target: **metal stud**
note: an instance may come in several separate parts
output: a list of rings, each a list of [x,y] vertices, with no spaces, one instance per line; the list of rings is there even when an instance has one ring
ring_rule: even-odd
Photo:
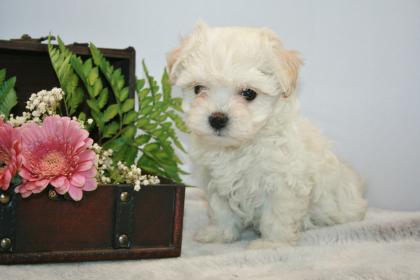
[[[11,246],[12,244],[11,239],[7,238],[3,238],[0,242],[0,245],[1,249],[6,250],[8,250]]]
[[[55,200],[57,198],[57,194],[56,191],[52,190],[49,190],[48,193],[48,198],[52,200]]]
[[[0,203],[5,204],[9,203],[10,199],[10,196],[9,195],[5,193],[1,193],[0,196]]]
[[[121,247],[127,247],[129,242],[128,236],[125,234],[121,234],[118,238],[118,242]]]
[[[127,202],[129,199],[129,193],[127,192],[122,192],[120,195],[120,200],[123,202]]]

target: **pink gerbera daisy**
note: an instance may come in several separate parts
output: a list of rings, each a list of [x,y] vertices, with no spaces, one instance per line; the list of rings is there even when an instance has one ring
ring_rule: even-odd
[[[41,126],[31,123],[23,125],[21,129],[22,141],[22,149],[23,161],[20,175],[23,179],[23,183],[15,189],[25,198],[33,193],[39,193],[51,184],[59,194],[63,194],[68,193],[72,199],[77,201],[81,200],[84,191],[91,191],[96,189],[97,185],[95,178],[96,172],[95,163],[96,155],[90,148],[93,142],[86,130],[82,129],[78,123],[67,117],[51,116],[45,118]]]
[[[1,117],[0,120],[0,189],[5,191],[9,188],[11,180],[17,173],[21,165],[21,150],[20,148],[21,144],[19,132],[15,129],[9,124],[5,123]]]

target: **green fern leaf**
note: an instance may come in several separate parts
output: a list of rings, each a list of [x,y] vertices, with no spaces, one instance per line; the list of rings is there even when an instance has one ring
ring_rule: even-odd
[[[187,133],[189,132],[187,127],[185,123],[179,115],[177,115],[174,111],[171,111],[167,112],[167,114],[174,122],[177,128],[181,131],[185,133]]]
[[[151,136],[146,134],[144,134],[142,135],[137,137],[134,141],[135,144],[139,146],[144,145],[142,144],[148,143],[151,138]]]
[[[117,133],[119,129],[119,125],[118,122],[114,121],[106,125],[104,131],[103,136],[106,137],[111,137]]]
[[[131,141],[131,139],[134,139],[135,134],[136,136],[137,128],[134,126],[129,126],[123,129],[125,130],[122,133],[122,137],[126,139],[127,141]]]
[[[98,107],[101,109],[106,105],[108,100],[109,96],[108,88],[104,88],[101,92],[98,98]]]
[[[129,124],[133,122],[137,119],[137,112],[133,111],[132,111],[128,112],[128,113],[124,115],[123,124],[125,125]]]
[[[120,93],[120,101],[122,102],[128,98],[129,94],[129,89],[130,88],[126,87],[122,89]]]
[[[167,72],[165,67],[164,72],[161,80],[163,96],[163,101],[165,102],[169,102],[171,98],[171,86],[168,73]]]
[[[136,82],[136,91],[139,92],[142,90],[145,84],[145,80],[143,79],[138,79]]]
[[[2,84],[6,78],[6,69],[0,69],[0,84]]]
[[[142,115],[146,115],[150,114],[153,110],[154,106],[153,108],[153,105],[149,105],[147,106],[141,106],[141,108],[139,112]]]
[[[138,94],[138,99],[140,104],[141,102],[143,99],[143,98],[147,98],[145,97],[149,94],[150,90],[149,88],[144,88],[146,89],[143,89],[137,92]]]
[[[104,113],[104,117],[105,121],[108,121],[115,117],[118,114],[119,110],[119,106],[118,104],[114,104],[109,106],[108,106]]]
[[[14,88],[16,81],[16,77],[13,77],[7,80],[5,80],[6,74],[6,70],[2,69],[0,72],[0,114],[4,115],[7,119],[9,115],[11,110],[17,103],[17,96],[15,91]]]
[[[98,103],[95,99],[90,99],[86,101],[86,102],[91,109],[92,110],[98,113],[100,112],[100,109]]]
[[[65,91],[64,101],[68,116],[69,115],[73,115],[77,110],[79,106],[83,101],[84,94],[83,90],[79,86],[79,77],[75,74],[70,62],[73,55],[65,46],[63,42],[60,37],[57,37],[58,48],[54,47],[51,43],[51,36],[48,39],[48,50],[50,58],[51,63],[59,81],[61,88]]]
[[[186,152],[186,151],[183,146],[176,134],[175,132],[172,128],[168,128],[168,134],[169,136],[172,140],[176,147],[177,147],[184,152]]]
[[[180,97],[176,98],[172,98],[171,102],[170,100],[171,107],[180,112],[183,112],[182,105],[182,98],[178,98]]]
[[[134,99],[130,98],[128,100],[127,98],[121,106],[121,111],[124,113],[126,113],[130,111],[134,110]]]
[[[147,118],[143,117],[144,118],[140,118],[137,123],[137,127],[141,129],[142,129],[149,124],[149,120]]]
[[[104,75],[106,79],[110,84],[118,103],[124,101],[128,96],[129,91],[128,88],[125,88],[125,78],[120,68],[114,70],[114,67],[110,63],[102,54],[92,42],[89,45],[90,52],[91,52],[94,64],[99,67],[99,68]]]
[[[151,76],[147,67],[144,60],[142,60],[142,62],[143,70],[149,85],[149,88],[153,98],[157,94],[159,90],[159,86],[157,84],[156,80]]]

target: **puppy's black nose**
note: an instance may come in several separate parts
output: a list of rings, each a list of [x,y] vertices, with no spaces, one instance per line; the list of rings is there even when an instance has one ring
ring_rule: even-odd
[[[220,112],[214,112],[216,113],[212,113],[209,117],[209,122],[211,126],[212,127],[217,130],[219,130],[225,127],[226,126],[229,119],[224,113]]]

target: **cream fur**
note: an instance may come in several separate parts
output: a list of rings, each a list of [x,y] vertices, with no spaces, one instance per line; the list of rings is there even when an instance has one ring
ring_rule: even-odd
[[[210,224],[196,233],[197,240],[204,242],[231,242],[238,239],[244,229],[251,227],[261,234],[261,239],[253,242],[250,247],[266,247],[292,245],[298,240],[300,231],[315,227],[362,220],[368,204],[363,198],[363,185],[358,176],[332,153],[328,142],[314,126],[300,114],[298,100],[294,93],[301,61],[295,52],[286,50],[273,32],[267,29],[234,27],[211,28],[200,22],[193,33],[183,40],[180,47],[168,54],[168,67],[172,82],[183,89],[186,120],[191,132],[191,156],[207,181],[205,188],[208,197]],[[223,112],[230,118],[227,127],[216,132],[208,123],[208,117],[215,112]],[[249,87],[258,93],[256,99],[249,102],[237,93]],[[195,85],[205,86],[204,90],[197,95],[192,91]]]

